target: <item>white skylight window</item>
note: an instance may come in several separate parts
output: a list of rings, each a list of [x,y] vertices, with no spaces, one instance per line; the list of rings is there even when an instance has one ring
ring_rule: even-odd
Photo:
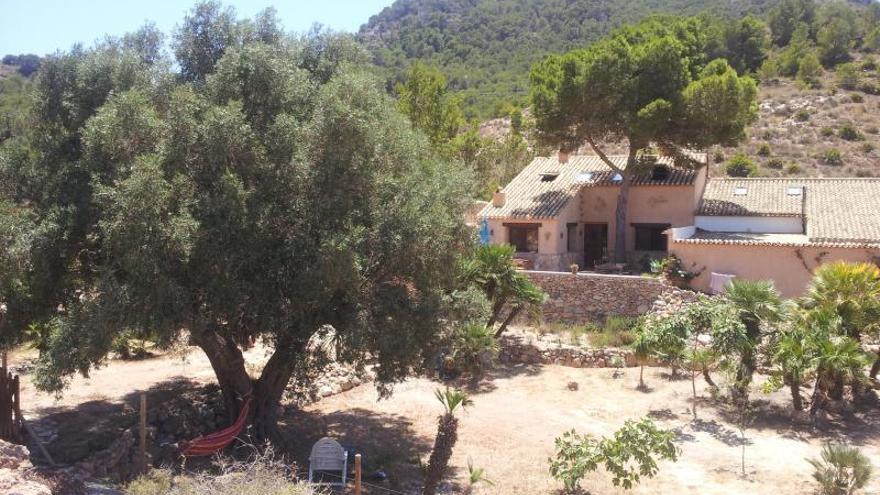
[[[803,193],[803,188],[798,186],[799,187],[788,187],[787,190],[787,195],[792,196],[801,196]]]
[[[747,195],[748,191],[749,190],[745,187],[736,187],[733,192],[734,196],[743,196]]]
[[[576,177],[576,181],[580,183],[584,183],[593,182],[594,178],[594,173],[590,171],[583,171],[578,173]]]

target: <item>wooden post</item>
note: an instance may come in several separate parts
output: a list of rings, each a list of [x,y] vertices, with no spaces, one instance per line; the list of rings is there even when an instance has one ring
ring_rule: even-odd
[[[362,491],[361,481],[362,475],[362,461],[361,454],[355,454],[355,465],[354,488],[354,495],[361,495]]]
[[[145,393],[140,393],[140,413],[139,436],[139,448],[138,452],[139,468],[141,473],[145,473],[147,471],[146,450],[146,433],[147,411],[147,401]]]

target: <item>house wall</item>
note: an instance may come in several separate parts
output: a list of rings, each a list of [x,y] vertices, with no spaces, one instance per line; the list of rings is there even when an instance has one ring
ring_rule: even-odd
[[[701,272],[691,282],[691,288],[708,292],[712,272],[734,275],[738,278],[753,280],[773,280],[777,289],[786,297],[796,297],[802,295],[811,280],[813,270],[821,264],[833,261],[847,261],[852,262],[873,261],[880,256],[880,249],[832,248],[777,246],[759,246],[708,244],[694,244],[670,242],[670,251],[681,259],[684,267],[690,271]]]
[[[740,232],[763,233],[781,233],[804,234],[803,220],[799,217],[765,217],[743,216],[696,216],[694,225],[698,228],[712,232]]]
[[[488,221],[490,232],[490,244],[505,244],[509,243],[508,227],[503,224],[514,224],[518,223],[531,224],[539,223],[539,241],[537,253],[516,253],[517,258],[530,260],[535,270],[567,271],[571,263],[576,262],[576,256],[567,254],[566,223],[557,219],[532,220],[526,219],[521,220],[492,219]]]

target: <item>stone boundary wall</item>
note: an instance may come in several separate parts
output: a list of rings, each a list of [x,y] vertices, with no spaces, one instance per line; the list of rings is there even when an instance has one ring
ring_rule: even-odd
[[[542,308],[542,317],[544,322],[573,324],[584,324],[590,322],[602,322],[607,315],[621,315],[635,317],[651,311],[653,303],[665,293],[676,289],[659,278],[636,276],[583,273],[576,274],[561,272],[523,271],[525,275],[549,296]]]

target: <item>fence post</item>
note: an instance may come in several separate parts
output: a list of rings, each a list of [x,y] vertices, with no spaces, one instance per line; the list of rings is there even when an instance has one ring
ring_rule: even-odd
[[[355,454],[355,476],[354,491],[354,495],[361,495],[362,491],[361,481],[362,475],[362,459],[361,454]]]
[[[140,393],[140,413],[139,436],[139,468],[141,473],[145,473],[147,470],[146,453],[146,432],[147,410],[147,404],[146,393]]]

